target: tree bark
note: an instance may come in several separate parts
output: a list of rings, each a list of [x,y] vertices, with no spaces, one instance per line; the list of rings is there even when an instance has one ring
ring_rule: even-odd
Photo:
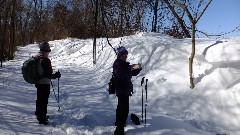
[[[157,30],[157,25],[158,13],[157,15],[158,9],[158,2],[160,1],[156,0],[155,2],[154,9],[154,14],[153,23],[151,24],[153,24],[152,28],[152,32],[156,32]]]
[[[194,84],[193,73],[193,62],[195,54],[195,40],[196,26],[196,22],[194,19],[192,22],[192,51],[191,55],[189,59],[189,69],[190,83],[190,87],[192,90],[195,86]]]
[[[3,15],[5,15],[3,19],[3,30],[1,39],[3,40],[1,42],[2,46],[1,61],[1,68],[2,66],[3,60],[5,60],[5,58],[4,54],[5,50],[4,51],[5,47],[5,42],[7,35],[6,37],[7,33],[7,28],[9,13],[10,9],[10,5],[7,4],[7,7],[5,9],[5,14]]]
[[[97,20],[98,16],[98,0],[96,0],[95,7],[95,15],[94,19],[95,17],[94,26],[94,33],[93,48],[93,64],[96,64],[96,38],[97,28],[97,24],[98,18]]]
[[[13,0],[12,4],[12,8],[11,21],[11,39],[10,37],[11,43],[11,47],[9,47],[9,59],[12,60],[13,58],[14,51],[15,45],[15,23],[16,9],[16,0]]]

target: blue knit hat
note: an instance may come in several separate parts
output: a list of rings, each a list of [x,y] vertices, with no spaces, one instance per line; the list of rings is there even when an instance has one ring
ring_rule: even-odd
[[[125,47],[121,46],[122,47],[118,47],[117,50],[117,56],[118,58],[125,54],[128,54],[128,52]]]

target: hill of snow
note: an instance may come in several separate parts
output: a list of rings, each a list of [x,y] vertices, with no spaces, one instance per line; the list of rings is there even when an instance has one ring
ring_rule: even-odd
[[[147,124],[142,124],[138,126],[134,125],[129,118],[126,129],[126,135],[205,135],[228,134],[235,135],[240,134],[239,128],[240,122],[240,54],[240,37],[216,40],[212,39],[196,39],[196,56],[194,60],[194,68],[195,88],[190,90],[189,78],[188,59],[191,53],[191,39],[176,39],[156,33],[139,33],[134,35],[110,39],[111,44],[115,47],[124,46],[129,50],[128,61],[131,63],[142,63],[143,69],[140,74],[132,79],[134,86],[134,93],[130,100],[130,113],[134,113],[141,117],[141,93],[142,89],[140,82],[143,76],[148,79],[148,95],[147,118]],[[83,40],[81,39],[67,38],[69,39],[50,41],[52,51],[50,54],[54,71],[60,70],[62,76],[59,83],[60,89],[60,111],[58,111],[58,106],[54,92],[57,94],[57,80],[52,80],[54,89],[50,95],[48,107],[48,113],[51,119],[49,125],[39,125],[34,115],[35,109],[36,89],[33,85],[26,83],[23,79],[21,72],[21,67],[24,61],[38,52],[38,46],[35,44],[31,44],[24,47],[19,47],[15,55],[15,59],[4,63],[0,71],[0,134],[13,135],[25,134],[80,135],[112,135],[115,129],[115,112],[117,101],[116,95],[109,95],[107,91],[108,86],[108,82],[111,77],[112,65],[117,56],[104,38],[97,39],[97,65],[92,64],[92,39]]]

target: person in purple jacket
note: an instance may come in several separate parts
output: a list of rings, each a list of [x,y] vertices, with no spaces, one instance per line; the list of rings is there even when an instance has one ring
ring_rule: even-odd
[[[116,111],[116,121],[115,125],[117,126],[115,131],[114,134],[117,135],[124,135],[124,128],[126,121],[128,117],[129,109],[129,96],[131,96],[133,92],[133,85],[131,81],[132,76],[135,76],[139,74],[142,69],[140,64],[136,64],[130,65],[131,64],[125,60],[127,60],[128,52],[125,47],[121,46],[122,47],[117,48],[117,59],[114,61],[113,68],[114,81],[116,88],[116,95],[118,98],[118,103]]]

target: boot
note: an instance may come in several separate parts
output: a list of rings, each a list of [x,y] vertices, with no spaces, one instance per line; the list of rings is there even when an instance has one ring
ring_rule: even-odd
[[[47,125],[48,124],[48,120],[46,116],[47,115],[39,115],[41,116],[37,116],[37,120],[39,121],[39,124],[42,124]]]
[[[39,124],[42,124],[47,125],[48,123],[48,121],[39,121]]]
[[[44,124],[44,125],[48,124],[48,119],[46,113],[46,109],[48,107],[44,104],[39,104],[38,107],[39,105],[37,113],[37,119],[39,122],[39,124]]]
[[[124,131],[124,127],[118,127],[120,126],[116,127],[115,132],[114,130],[114,135],[125,135]]]

